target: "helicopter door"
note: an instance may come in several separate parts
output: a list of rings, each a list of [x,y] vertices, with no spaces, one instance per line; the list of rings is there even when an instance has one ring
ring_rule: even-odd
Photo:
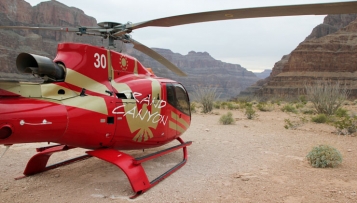
[[[167,96],[167,102],[170,104],[171,108],[171,113],[170,117],[172,117],[171,121],[170,122],[170,130],[174,130],[176,131],[176,135],[180,135],[184,132],[187,127],[188,129],[187,123],[189,123],[191,118],[189,100],[188,95],[185,89],[181,84],[175,83],[168,83],[166,84]]]

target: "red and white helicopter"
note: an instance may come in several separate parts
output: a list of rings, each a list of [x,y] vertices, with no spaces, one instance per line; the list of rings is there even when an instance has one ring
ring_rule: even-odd
[[[237,9],[188,14],[157,19],[136,23],[129,23],[123,24],[112,22],[99,23],[97,27],[81,27],[77,28],[63,27],[44,27],[0,26],[0,29],[28,29],[72,32],[81,35],[99,36],[109,40],[108,48],[98,47],[86,44],[72,43],[66,43],[58,44],[57,55],[53,60],[46,57],[28,53],[20,53],[16,61],[17,67],[20,72],[37,76],[43,79],[44,83],[8,82],[0,82],[0,144],[8,147],[14,144],[23,143],[45,142],[58,144],[37,149],[37,153],[29,161],[24,171],[26,177],[93,156],[113,164],[122,169],[128,178],[136,197],[146,191],[177,170],[187,162],[187,147],[193,142],[184,142],[180,137],[189,127],[191,122],[190,101],[186,90],[181,83],[169,79],[157,77],[153,72],[146,68],[135,58],[111,50],[115,40],[133,44],[134,48],[152,57],[179,76],[187,75],[169,61],[151,49],[133,39],[129,34],[134,30],[151,26],[168,27],[201,22],[250,18],[280,16],[341,14],[357,12],[357,1],[349,2],[295,5]],[[141,163],[172,152],[183,148],[183,160],[175,166],[152,181],[149,180]],[[86,155],[53,165],[47,167],[47,162],[53,153],[69,150],[75,148],[83,148],[88,149]],[[164,145],[174,140],[178,140],[180,144],[144,157],[134,158],[122,150],[145,149]]]

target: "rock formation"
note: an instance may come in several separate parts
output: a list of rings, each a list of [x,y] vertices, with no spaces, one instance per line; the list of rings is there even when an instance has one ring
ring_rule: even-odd
[[[189,91],[192,91],[194,86],[209,87],[217,87],[221,94],[221,98],[229,98],[238,94],[242,90],[259,80],[254,74],[238,65],[226,63],[214,59],[207,52],[191,52],[186,55],[175,53],[167,49],[154,49],[159,53],[176,65],[189,75],[188,77],[179,77],[172,73],[157,62],[144,54],[133,49],[129,44],[128,46],[119,46],[118,50],[120,50],[137,58],[144,66],[151,67],[158,76],[171,78],[182,83],[186,86]],[[96,45],[103,45],[99,37],[81,36],[71,33],[37,30],[0,30],[1,43],[0,44],[0,61],[2,62],[0,68],[0,80],[9,79],[24,80],[29,80],[34,77],[20,74],[16,69],[15,60],[17,55],[22,52],[26,52],[54,58],[58,42],[77,42],[88,43]],[[78,27],[79,25],[86,26],[96,26],[97,22],[93,17],[88,16],[81,10],[73,7],[69,7],[57,1],[51,1],[43,2],[33,7],[28,3],[23,0],[2,0],[0,3],[0,25],[6,25],[29,26],[55,26]],[[118,41],[117,44],[122,45]]]
[[[275,96],[295,96],[303,93],[305,84],[316,80],[323,79],[342,82],[351,85],[352,91],[351,97],[357,97],[357,91],[355,86],[356,82],[357,68],[357,25],[356,14],[345,14],[341,15],[329,15],[324,19],[324,23],[314,28],[312,32],[303,42],[299,44],[297,48],[288,55],[284,56],[281,61],[277,62],[274,67],[271,74],[267,79],[259,81],[248,90],[254,91],[258,95],[266,97]],[[245,90],[245,95],[248,93]]]
[[[182,55],[178,53],[173,53],[171,50],[154,48],[154,50],[169,60],[187,74],[187,77],[181,77],[176,75],[154,60],[142,53],[128,48],[127,50],[128,54],[133,55],[147,67],[155,67],[154,71],[156,75],[170,78],[174,80],[179,81],[186,87],[188,91],[192,93],[196,87],[212,87],[217,88],[217,92],[219,92],[221,99],[228,99],[233,97],[240,93],[241,90],[248,87],[259,79],[250,71],[248,71],[239,65],[227,63],[214,59],[206,52],[197,52],[191,51],[186,55]]]
[[[99,44],[101,40],[85,36],[80,37],[73,33],[59,32],[39,30],[20,30],[0,30],[0,36],[1,40],[0,47],[0,59],[1,63],[0,70],[0,80],[33,80],[32,76],[20,74],[16,68],[16,58],[19,53],[26,52],[40,55],[52,58],[56,55],[56,50],[58,42],[81,42],[86,43]],[[86,15],[82,10],[67,6],[57,1],[43,2],[33,7],[28,3],[23,0],[5,0],[0,2],[0,19],[1,25],[24,26],[69,26],[73,27],[81,25],[86,26],[92,26],[96,25],[96,20],[93,18]]]

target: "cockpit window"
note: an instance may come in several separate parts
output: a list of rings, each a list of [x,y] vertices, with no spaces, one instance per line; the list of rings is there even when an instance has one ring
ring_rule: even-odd
[[[190,115],[190,108],[188,95],[186,91],[182,85],[180,84],[175,84],[167,83],[166,88],[167,86],[167,100],[169,104],[170,104],[182,112],[187,115]]]

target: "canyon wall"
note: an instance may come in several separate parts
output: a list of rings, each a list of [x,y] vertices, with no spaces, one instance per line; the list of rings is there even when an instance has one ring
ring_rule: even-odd
[[[271,74],[267,79],[258,81],[256,84],[244,91],[242,95],[252,94],[267,97],[282,96],[289,97],[304,94],[304,88],[305,84],[313,82],[317,80],[323,80],[339,81],[348,85],[351,87],[351,97],[357,97],[357,88],[356,84],[357,68],[357,25],[356,14],[344,14],[342,15],[328,15],[324,20],[323,24],[319,25],[313,29],[312,33],[302,42],[290,54],[283,57],[281,61],[277,62],[273,68]]]

